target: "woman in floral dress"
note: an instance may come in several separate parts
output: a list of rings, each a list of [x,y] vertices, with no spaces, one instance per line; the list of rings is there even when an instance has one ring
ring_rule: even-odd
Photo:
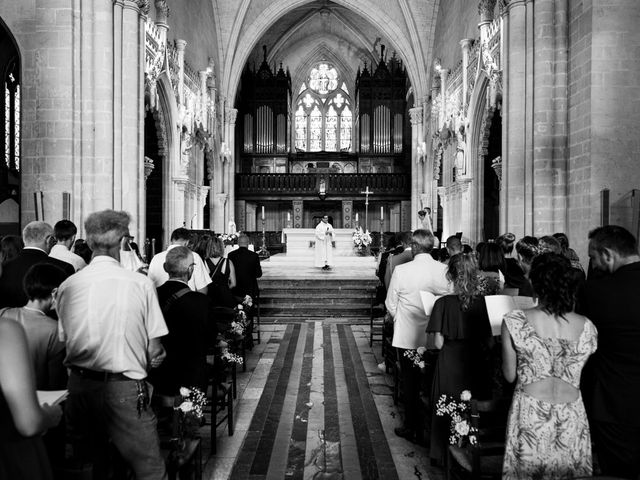
[[[580,377],[585,362],[597,348],[597,332],[590,320],[573,312],[578,278],[568,259],[559,254],[545,253],[533,259],[530,278],[538,303],[538,307],[524,311],[515,310],[505,315],[502,328],[503,358],[503,372],[508,381],[517,380],[510,412],[503,472],[503,479],[541,478],[548,479],[563,479],[592,475],[591,443],[588,422],[579,389]]]

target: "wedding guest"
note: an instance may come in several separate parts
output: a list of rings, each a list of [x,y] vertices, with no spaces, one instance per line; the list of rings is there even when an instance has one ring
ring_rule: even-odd
[[[24,248],[24,244],[20,236],[14,235],[5,235],[0,241],[0,264],[4,265],[6,263],[19,255],[20,251]]]
[[[41,435],[46,430],[57,425],[62,417],[62,409],[58,406],[40,405],[36,396],[35,374],[29,356],[29,345],[24,329],[18,322],[0,317],[0,478],[14,480],[52,480],[53,476]]]
[[[555,237],[547,235],[539,238],[539,249],[540,253],[545,253],[549,252],[557,254],[562,254],[562,249],[559,241]]]
[[[165,361],[156,369],[152,370],[150,381],[159,393],[166,395],[178,395],[180,387],[196,387],[206,391],[206,367],[207,345],[213,344],[216,334],[214,325],[209,322],[210,304],[206,294],[192,291],[187,284],[195,266],[193,259],[194,255],[187,247],[179,246],[168,251],[164,266],[170,279],[157,289],[159,303],[169,332],[161,341],[167,354]]]
[[[409,231],[401,232],[399,240],[403,248],[402,252],[398,254],[392,254],[387,257],[387,265],[385,271],[385,285],[388,290],[394,269],[398,266],[404,264],[413,260],[412,245],[411,246],[412,239],[412,235]]]
[[[496,244],[502,248],[505,259],[505,268],[504,272],[505,284],[505,288],[516,289],[520,290],[521,288],[530,289],[529,283],[525,276],[523,271],[518,261],[514,256],[515,235],[512,233],[507,233],[500,236],[496,239]]]
[[[76,240],[77,228],[75,224],[68,220],[61,220],[54,225],[54,234],[57,242],[51,249],[49,256],[66,262],[72,265],[75,271],[77,271],[85,267],[86,263],[81,257],[70,250]]]
[[[62,389],[66,386],[67,376],[63,363],[65,353],[64,344],[58,340],[58,322],[49,315],[54,308],[56,291],[66,277],[65,273],[57,266],[42,263],[32,266],[27,272],[24,279],[24,287],[28,300],[27,304],[22,307],[0,309],[0,318],[11,319],[21,324],[25,331],[28,343],[29,351],[35,374],[35,382],[37,390],[55,390]]]
[[[171,243],[166,250],[155,255],[150,262],[148,272],[148,276],[153,282],[156,288],[160,286],[169,279],[168,275],[164,269],[164,264],[166,257],[168,251],[177,246],[187,246],[191,240],[190,232],[185,228],[177,228],[172,232],[170,240]],[[211,279],[207,273],[205,265],[202,259],[199,255],[194,255],[194,261],[195,265],[193,275],[189,281],[189,285],[192,290],[207,293],[207,286],[211,283]]]
[[[60,339],[66,342],[65,365],[70,369],[69,394],[65,412],[75,456],[93,463],[94,480],[106,479],[111,466],[108,455],[110,442],[115,446],[138,480],[166,479],[165,463],[160,453],[155,414],[148,407],[149,391],[146,380],[148,367],[158,367],[166,355],[159,339],[168,333],[153,284],[146,276],[126,270],[119,264],[120,240],[129,233],[130,216],[126,212],[105,210],[90,214],[85,222],[86,241],[94,252],[92,262],[86,267],[66,280],[59,288],[57,298]]]
[[[135,237],[128,235],[121,240],[120,254],[120,264],[126,269],[130,271],[146,274],[148,267],[141,257],[136,244],[132,241]]]
[[[73,248],[73,252],[77,254],[84,260],[86,264],[90,263],[92,257],[92,253],[93,253],[84,239],[76,239]]]
[[[491,392],[489,353],[492,341],[492,332],[483,296],[480,289],[477,265],[473,255],[457,254],[450,258],[446,276],[453,286],[454,293],[436,299],[426,331],[433,336],[433,343],[439,351],[432,388],[431,397],[433,405],[444,394],[458,398],[462,390],[470,390],[474,397],[479,399],[488,398]],[[430,456],[436,463],[443,464],[448,443],[449,421],[443,417],[437,417],[433,407],[430,452]]]
[[[220,307],[233,308],[239,303],[234,297],[231,290],[231,285],[235,286],[236,280],[235,269],[233,263],[224,257],[224,245],[222,240],[215,236],[204,234],[198,241],[195,248],[196,254],[204,260],[206,269],[211,281],[209,285],[207,294],[214,307]]]
[[[490,242],[485,244],[478,252],[478,274],[480,278],[480,285],[485,295],[494,295],[499,293],[504,287],[505,280],[503,273],[506,268],[504,256],[502,249],[497,243]]]
[[[20,307],[25,305],[28,300],[23,288],[23,281],[26,273],[31,266],[40,263],[47,263],[57,266],[63,270],[67,276],[72,275],[75,271],[73,266],[68,263],[48,256],[54,232],[51,226],[45,222],[35,221],[27,224],[23,231],[22,237],[25,246],[17,256],[3,265],[3,272],[0,278],[0,307]]]
[[[525,236],[516,243],[516,250],[519,264],[523,272],[526,282],[520,285],[519,290],[519,295],[531,297],[533,296],[533,289],[529,277],[529,273],[531,269],[532,262],[539,253],[538,242],[538,238],[531,236]]]
[[[2,237],[0,241],[0,277],[2,276],[3,266],[6,263],[10,260],[16,257],[24,246],[22,240],[19,236],[13,235],[7,235]]]
[[[453,257],[453,256],[463,252],[463,248],[462,243],[459,237],[455,235],[447,237],[446,244],[446,249],[449,255],[449,258]]]
[[[404,355],[405,350],[416,349],[427,344],[426,331],[428,320],[421,300],[420,291],[426,291],[438,295],[450,293],[451,287],[446,277],[447,266],[434,260],[430,254],[434,246],[434,238],[432,233],[418,228],[412,235],[411,247],[414,257],[412,261],[397,266],[392,275],[385,303],[388,312],[394,323],[392,346],[397,348],[401,369],[401,378],[404,394],[405,416],[403,426],[395,429],[395,434],[411,441],[421,442],[424,428],[419,412],[419,396],[420,374],[418,369],[413,367],[413,362]]]
[[[595,449],[602,474],[624,478],[637,478],[640,474],[640,411],[637,406],[640,395],[640,305],[637,298],[640,287],[640,257],[636,238],[623,227],[613,225],[597,228],[589,233],[589,254],[593,267],[604,275],[590,275],[580,296],[579,311],[592,319],[599,332],[599,348],[588,364],[584,375],[583,390],[595,441]]]
[[[380,286],[384,294],[384,298],[380,299],[382,303],[386,297],[386,291],[385,278],[386,274],[388,257],[392,254],[400,254],[404,249],[401,239],[402,232],[397,232],[389,238],[385,251],[381,253],[377,269],[376,274],[380,282]]]
[[[238,238],[238,249],[234,250],[228,254],[229,263],[234,266],[236,279],[235,285],[230,283],[233,292],[236,297],[243,298],[247,295],[251,296],[254,300],[259,294],[258,280],[262,275],[262,270],[258,254],[249,250],[249,237],[244,234],[240,234]]]
[[[557,239],[560,244],[562,250],[562,254],[567,257],[570,261],[573,267],[584,271],[579,258],[578,254],[571,247],[570,249],[569,240],[566,234],[561,232],[553,233],[553,237]]]
[[[503,374],[510,383],[517,379],[508,421],[507,439],[503,467],[503,479],[544,478],[571,478],[592,475],[591,442],[586,414],[579,388],[581,371],[589,356],[597,349],[597,332],[590,320],[573,312],[578,280],[568,259],[559,254],[545,253],[534,258],[531,266],[530,279],[539,305],[525,311],[515,310],[505,315],[502,326]]]

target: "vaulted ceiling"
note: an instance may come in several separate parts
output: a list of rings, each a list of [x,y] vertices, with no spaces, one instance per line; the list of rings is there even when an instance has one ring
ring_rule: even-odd
[[[298,87],[312,64],[318,61],[325,60],[335,64],[352,84],[359,65],[379,61],[381,43],[385,45],[389,54],[395,51],[406,65],[417,102],[424,101],[428,92],[428,75],[438,4],[437,0],[212,0],[217,24],[219,55],[221,62],[221,92],[232,104],[238,85],[240,74],[247,63],[259,65],[263,58],[262,46],[267,45],[269,63],[288,67],[292,76],[294,90]]]

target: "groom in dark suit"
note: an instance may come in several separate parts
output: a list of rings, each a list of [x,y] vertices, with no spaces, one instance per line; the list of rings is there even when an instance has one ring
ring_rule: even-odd
[[[241,234],[238,239],[238,244],[239,248],[229,253],[228,257],[233,263],[236,275],[236,286],[232,289],[232,293],[238,297],[244,298],[245,295],[249,295],[255,300],[258,295],[259,291],[257,279],[262,276],[262,271],[258,254],[248,249],[249,239],[246,235]]]
[[[0,307],[21,307],[26,305],[28,299],[23,287],[23,280],[30,267],[36,264],[45,263],[55,265],[63,270],[66,278],[75,272],[74,267],[68,263],[48,256],[53,244],[54,234],[53,228],[49,224],[39,221],[35,221],[28,224],[23,230],[22,237],[25,246],[18,256],[5,264],[0,279]]]

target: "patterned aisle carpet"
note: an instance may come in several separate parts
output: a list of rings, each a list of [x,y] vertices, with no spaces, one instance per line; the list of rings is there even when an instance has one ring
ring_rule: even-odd
[[[392,429],[402,422],[392,399],[392,377],[378,370],[380,346],[369,347],[369,325],[327,324],[317,321],[284,325],[262,325],[262,343],[248,354],[247,372],[240,375],[234,435],[229,438],[225,424],[217,428],[217,455],[210,457],[205,468],[205,479],[301,479],[377,479],[388,480],[413,478],[422,480],[443,478],[442,474],[427,467],[429,463],[426,450],[395,436]],[[211,447],[205,442],[205,458]]]

